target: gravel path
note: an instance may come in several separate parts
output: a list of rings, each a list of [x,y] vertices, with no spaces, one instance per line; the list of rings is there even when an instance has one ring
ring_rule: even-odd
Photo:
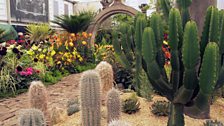
[[[47,88],[49,95],[49,99],[48,106],[49,110],[54,107],[56,106],[61,108],[65,108],[68,100],[69,99],[73,98],[79,95],[79,79],[81,76],[81,74],[74,74],[63,78],[61,81],[56,84],[48,86]],[[17,126],[18,120],[18,116],[19,110],[23,109],[28,107],[28,98],[27,93],[24,93],[14,98],[4,99],[0,99],[0,126]]]

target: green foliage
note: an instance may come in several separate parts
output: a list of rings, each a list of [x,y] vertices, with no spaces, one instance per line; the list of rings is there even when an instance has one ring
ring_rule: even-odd
[[[53,21],[52,22],[58,25],[68,32],[71,33],[77,33],[82,31],[86,31],[86,30],[93,19],[93,18],[95,14],[94,12],[88,11],[82,11],[84,12],[79,12],[79,13],[75,15],[69,15],[71,16],[67,15],[59,16],[54,17],[57,18]]]
[[[45,120],[44,115],[40,110],[36,109],[26,109],[22,110],[19,116],[19,126],[46,126],[46,124]]]
[[[132,114],[138,112],[140,109],[140,103],[136,94],[137,93],[132,93],[131,96],[126,99],[122,100],[122,111],[125,113]]]
[[[159,116],[168,116],[169,114],[169,107],[170,103],[166,101],[157,101],[153,103],[151,107],[151,111],[154,115]]]
[[[76,66],[75,68],[76,72],[80,73],[87,70],[92,69],[96,67],[96,64],[92,63],[87,63],[85,64],[81,64]]]
[[[31,42],[32,41],[37,42],[45,40],[48,36],[48,35],[52,33],[52,31],[49,24],[43,23],[39,23],[41,24],[29,24],[26,29],[28,34],[30,35]]]
[[[204,126],[224,126],[224,125],[221,121],[215,120],[206,120],[206,123],[205,121]]]
[[[7,67],[3,67],[0,71],[0,92],[6,93],[7,92],[13,92],[14,95],[16,91],[16,82],[15,77],[14,79]]]

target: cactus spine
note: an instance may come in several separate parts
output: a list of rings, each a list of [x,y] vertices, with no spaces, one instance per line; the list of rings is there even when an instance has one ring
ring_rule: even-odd
[[[40,110],[36,109],[23,109],[25,110],[21,110],[21,112],[19,116],[19,126],[46,126],[45,119],[44,120],[44,115]]]
[[[108,123],[112,121],[113,120],[117,120],[119,119],[121,114],[120,115],[121,109],[120,95],[119,92],[117,90],[113,88],[113,89],[110,90],[107,95],[107,119]]]
[[[101,82],[102,96],[101,94],[102,98],[103,103],[104,102],[108,91],[111,89],[112,89],[113,85],[113,70],[111,65],[105,61],[101,61],[96,67],[96,71],[98,71],[100,76]]]
[[[29,98],[30,108],[35,108],[40,110],[45,114],[43,115],[48,116],[47,100],[47,92],[46,88],[43,84],[42,82],[38,81],[34,81],[30,83],[32,84],[30,85],[28,94]]]
[[[82,125],[85,126],[100,126],[101,114],[101,109],[100,111],[101,106],[100,91],[100,85],[101,81],[100,78],[99,73],[93,70],[89,70],[83,73],[80,81],[81,91],[81,106],[82,116],[81,114],[82,120]]]

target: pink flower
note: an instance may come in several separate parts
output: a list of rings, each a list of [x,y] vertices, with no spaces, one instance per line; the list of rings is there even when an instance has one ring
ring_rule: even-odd
[[[27,76],[27,72],[23,71],[22,71],[18,73],[22,76]]]
[[[31,72],[32,73],[33,72],[33,68],[32,67],[28,67],[26,70],[27,72]]]
[[[30,71],[27,71],[26,73],[28,76],[34,74]]]

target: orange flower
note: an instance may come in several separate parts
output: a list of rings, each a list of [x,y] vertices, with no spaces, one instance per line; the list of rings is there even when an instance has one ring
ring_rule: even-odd
[[[86,32],[82,32],[82,36],[85,38],[88,38],[88,34]]]

